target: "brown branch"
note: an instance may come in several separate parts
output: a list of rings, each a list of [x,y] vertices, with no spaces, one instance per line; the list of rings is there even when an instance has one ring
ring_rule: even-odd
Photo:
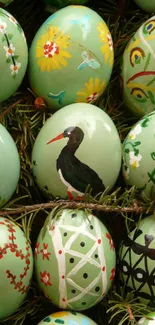
[[[52,209],[56,207],[56,206],[73,209],[78,208],[80,208],[100,211],[112,213],[112,212],[119,213],[133,213],[133,212],[138,214],[142,213],[146,213],[147,209],[146,207],[138,206],[140,205],[134,203],[133,205],[124,207],[119,206],[115,206],[103,204],[85,203],[74,201],[70,201],[60,200],[58,201],[53,201],[46,203],[36,204],[34,205],[20,206],[16,208],[12,209],[7,208],[9,209],[0,210],[0,216],[4,216],[18,214],[30,212],[32,212],[43,209]],[[149,212],[149,213],[153,212],[153,206],[152,208]]]
[[[4,111],[0,114],[0,121],[8,112],[19,104],[23,102],[23,99],[19,99],[19,100],[9,106],[5,108],[4,107]]]

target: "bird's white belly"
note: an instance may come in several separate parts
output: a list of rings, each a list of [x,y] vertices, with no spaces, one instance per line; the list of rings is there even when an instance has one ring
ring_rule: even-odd
[[[64,178],[60,169],[58,171],[61,181],[65,184],[68,189],[69,192],[74,192],[78,194],[80,196],[84,195],[84,193],[78,191],[69,184]]]

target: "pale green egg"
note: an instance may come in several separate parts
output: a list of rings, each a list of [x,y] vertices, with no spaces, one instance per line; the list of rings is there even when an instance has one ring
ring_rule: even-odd
[[[45,325],[46,322],[49,325],[57,324],[68,325],[74,325],[72,324],[81,325],[97,325],[94,321],[85,315],[84,315],[80,313],[69,311],[59,311],[45,317],[38,325]]]
[[[62,309],[68,309],[78,311],[88,309],[100,302],[104,296],[109,290],[115,277],[116,255],[113,241],[108,231],[102,222],[93,215],[82,210],[78,210],[64,209],[47,224],[42,229],[37,240],[35,248],[35,263],[36,277],[40,288],[48,299],[57,306]]]
[[[6,100],[16,92],[21,84],[25,74],[27,66],[28,60],[28,50],[26,41],[24,33],[21,27],[14,17],[10,13],[5,10],[0,8],[0,73],[1,77],[0,96],[0,103]]]
[[[129,185],[137,187],[143,197],[147,197],[149,199],[154,200],[155,196],[155,152],[154,148],[155,134],[155,110],[153,112],[145,116],[138,122],[133,127],[127,136],[123,144],[123,174],[125,182]]]
[[[14,141],[9,133],[5,127],[1,124],[0,125],[0,207],[4,205],[11,197],[15,191],[19,179],[20,173],[20,161],[19,156],[16,145]]]
[[[66,106],[55,113],[49,118],[41,129],[36,139],[33,149],[32,154],[33,174],[38,185],[49,199],[51,196],[65,198],[82,197],[89,186],[92,190],[91,194],[95,196],[104,192],[108,193],[112,189],[116,182],[120,171],[122,155],[120,138],[117,130],[111,118],[102,110],[94,105],[83,103],[77,103]]]
[[[130,232],[121,245],[119,253],[119,270],[120,282],[126,292],[132,291],[139,299],[140,303],[145,305],[152,309],[155,308],[155,244],[155,215],[151,215],[144,218],[131,233]],[[153,325],[155,324],[155,320],[152,322],[148,322],[143,318],[138,324],[143,324]]]
[[[0,217],[0,281],[0,320],[2,320],[16,311],[23,302],[28,292],[32,276],[33,270],[33,257],[31,247],[24,234],[22,230],[14,223],[6,218]]]
[[[149,113],[155,109],[155,68],[154,70],[155,62],[155,15],[148,20],[146,20],[132,37],[125,49],[122,60],[121,73],[121,78],[122,88],[124,103],[131,113],[139,117],[141,117]],[[147,0],[146,3],[150,3]]]
[[[155,11],[155,0],[148,0],[150,1],[142,0],[134,0],[139,7],[146,12],[150,13],[154,13]]]
[[[48,18],[39,29],[34,38],[31,45],[29,55],[29,80],[31,88],[36,95],[44,98],[49,108],[58,109],[72,103],[78,102],[95,103],[104,92],[110,79],[113,67],[114,58],[113,41],[108,27],[100,15],[91,9],[85,6],[71,5],[57,11]]]

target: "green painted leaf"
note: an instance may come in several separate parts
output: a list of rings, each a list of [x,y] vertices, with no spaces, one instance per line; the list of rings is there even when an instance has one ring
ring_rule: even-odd
[[[6,39],[4,35],[3,34],[2,41],[2,42],[6,41]]]
[[[125,153],[129,153],[131,151],[128,149],[129,148],[125,149]]]
[[[49,316],[45,318],[44,317],[43,322],[50,323],[51,322],[51,318]]]
[[[11,34],[9,34],[7,35],[9,40],[11,40],[13,37],[13,35]]]
[[[135,147],[141,144],[141,142],[140,141],[136,141],[133,145]]]
[[[17,55],[15,55],[14,58],[16,60],[18,60],[19,56]]]
[[[56,319],[55,322],[56,323],[60,324],[64,324],[64,320],[60,319]]]
[[[154,161],[155,159],[155,152],[152,152],[151,155],[151,157]]]
[[[139,150],[138,149],[134,149],[135,156],[138,156],[139,152]]]
[[[9,58],[7,58],[6,62],[9,63],[11,63],[11,59]]]

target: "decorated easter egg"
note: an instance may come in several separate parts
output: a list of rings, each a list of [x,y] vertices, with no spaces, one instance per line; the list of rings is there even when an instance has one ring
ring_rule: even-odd
[[[149,313],[146,317],[142,317],[138,322],[139,325],[155,325],[155,312],[151,312],[153,313]]]
[[[27,294],[29,288],[32,275],[33,267],[33,260],[32,251],[30,245],[25,236],[22,230],[13,222],[6,218],[0,217],[0,281],[0,320],[11,314],[16,311],[21,304],[24,300]]]
[[[38,325],[45,325],[45,323],[48,323],[50,325],[56,324],[56,323],[60,324],[69,325],[73,324],[82,325],[96,325],[96,323],[91,319],[85,315],[84,315],[80,313],[69,311],[60,311],[55,313],[54,313],[44,318]]]
[[[96,12],[85,6],[69,6],[59,10],[49,17],[40,28],[35,36],[31,45],[29,59],[29,79],[32,90],[37,95],[42,97],[46,100],[48,107],[58,109],[66,105],[76,102],[94,103],[100,97],[104,91],[110,78],[112,70],[114,57],[113,50],[113,44],[110,32],[105,22]]]
[[[58,212],[58,213],[51,221],[51,215],[49,215],[49,221],[42,229],[37,240],[35,251],[35,266],[37,282],[43,292],[54,304],[63,309],[84,310],[93,306],[102,300],[103,296],[107,293],[110,288],[115,275],[115,265],[116,261],[114,244],[110,235],[103,223],[93,215],[83,210],[77,210],[65,209]]]
[[[155,96],[155,41],[155,15],[148,20],[142,24],[142,25],[131,39],[126,48],[123,55],[123,61],[121,74],[121,78],[123,93],[124,101],[126,105],[131,111],[135,116],[141,117],[149,113],[154,110]],[[148,3],[148,1],[145,2]]]
[[[44,3],[53,7],[60,8],[65,7],[65,6],[73,4],[74,5],[82,5],[87,3],[89,1],[87,0],[44,0]]]
[[[23,31],[18,23],[12,15],[3,9],[0,8],[0,75],[2,76],[2,80],[0,90],[0,103],[7,99],[15,93],[20,85],[23,79],[24,75],[26,71],[28,59],[28,51],[25,36]]]
[[[155,198],[155,163],[154,136],[155,114],[155,110],[151,113],[146,115],[135,125],[133,127],[127,136],[123,144],[123,175],[125,180],[128,185],[136,186],[142,195],[148,198],[153,199]]]
[[[0,7],[4,7],[7,6],[12,2],[14,1],[12,0],[1,0],[0,3]]]
[[[138,298],[139,297],[140,301],[150,307],[155,307],[155,215],[151,215],[141,221],[135,229],[130,233],[121,246],[120,251],[120,277],[121,281],[128,291],[133,290]]]
[[[20,161],[19,156],[16,145],[10,134],[2,124],[0,124],[0,207],[2,206],[10,199],[14,192],[16,188],[19,179],[20,171]]]
[[[42,191],[51,199],[51,196],[65,198],[68,196],[71,199],[78,195],[79,199],[83,196],[88,186],[92,189],[92,195],[94,196],[105,191],[108,192],[114,185],[120,172],[121,162],[121,145],[119,136],[116,128],[110,117],[101,109],[90,104],[82,103],[75,103],[67,106],[56,112],[53,116],[48,119],[37,136],[33,149],[32,155],[33,173],[37,183]]]
[[[151,13],[155,12],[155,0],[148,0],[150,1],[142,0],[135,0],[136,4],[143,10],[146,12]]]

